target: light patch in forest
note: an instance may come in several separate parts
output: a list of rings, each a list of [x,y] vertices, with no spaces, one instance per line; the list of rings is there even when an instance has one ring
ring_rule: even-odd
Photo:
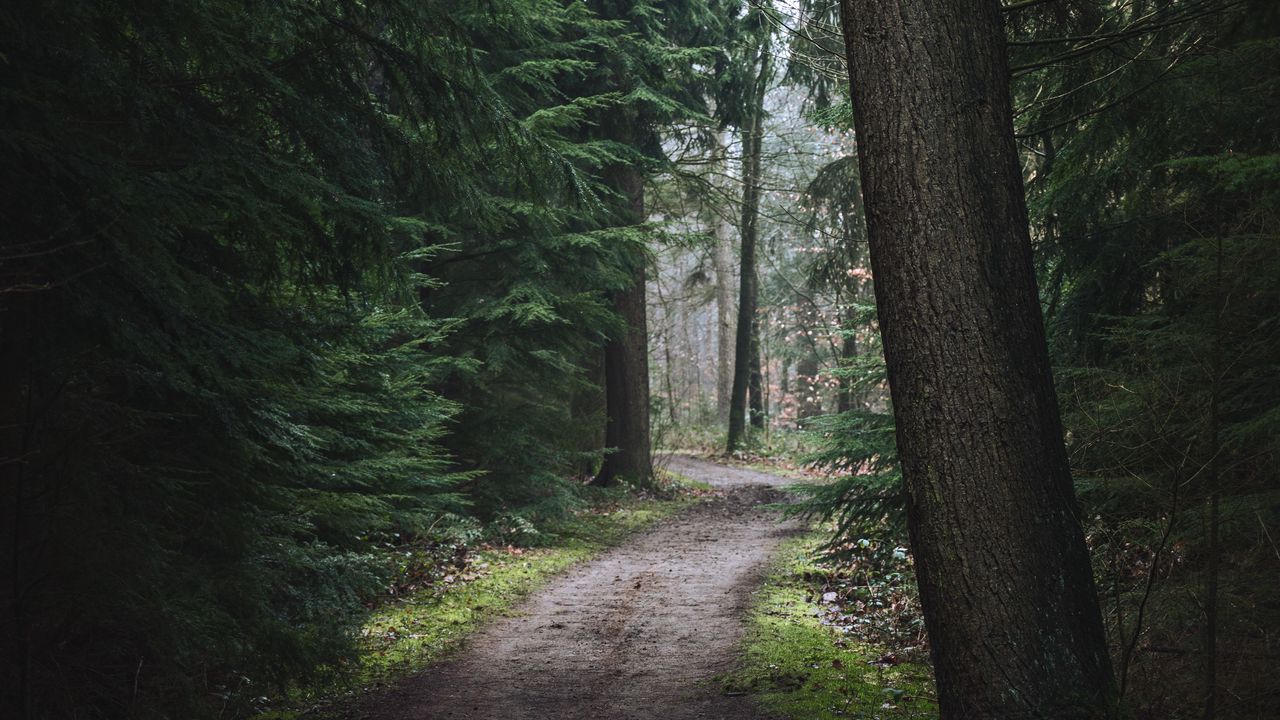
[[[823,720],[839,718],[896,719],[937,719],[938,712],[930,667],[921,661],[888,666],[875,662],[891,649],[858,642],[851,636],[840,635],[819,621],[820,609],[813,601],[816,589],[803,578],[821,573],[811,560],[824,537],[817,531],[788,541],[781,547],[766,583],[757,595],[744,638],[740,666],[721,680],[727,694],[751,694],[765,710],[796,720]]]

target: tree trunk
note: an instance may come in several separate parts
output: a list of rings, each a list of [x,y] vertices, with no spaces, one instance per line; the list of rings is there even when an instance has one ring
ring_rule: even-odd
[[[1111,673],[1089,560],[1081,532],[1050,369],[1033,268],[1025,203],[1014,140],[1001,8],[998,0],[842,0],[842,22],[847,48],[872,265],[908,504],[908,521],[943,718],[1101,718],[1114,712]]]
[[[740,289],[735,342],[734,371],[731,396],[727,449],[730,453],[743,441],[746,431],[747,392],[754,371],[756,378],[752,418],[752,425],[762,426],[762,418],[756,419],[762,408],[760,396],[758,334],[756,324],[757,277],[755,255],[758,222],[760,154],[763,134],[764,98],[771,71],[771,59],[767,49],[761,50],[760,69],[755,84],[750,127],[742,131],[743,161],[743,193],[741,235]]]
[[[730,261],[732,249],[731,228],[727,223],[720,223],[717,228],[716,245],[714,249],[713,261],[716,277],[717,331],[717,364],[716,387],[717,417],[720,422],[727,420],[729,414],[733,372],[734,306],[732,292],[734,278]]]
[[[746,427],[747,392],[750,368],[749,360],[751,347],[751,318],[754,313],[751,300],[754,295],[751,286],[755,280],[754,273],[748,271],[747,267],[754,264],[754,243],[744,235],[741,250],[741,260],[743,268],[740,274],[740,296],[735,337],[734,368],[729,416],[727,450],[733,452],[744,438]]]
[[[653,474],[650,441],[650,413],[646,292],[646,259],[641,248],[631,251],[631,285],[613,294],[614,308],[625,324],[625,331],[607,341],[604,350],[606,413],[605,444],[609,450],[592,484],[606,486],[616,485],[621,479],[640,485],[651,484]],[[622,220],[637,224],[644,219],[644,178],[640,168],[618,167],[610,174],[609,183],[629,201]]]
[[[749,356],[750,362],[750,372],[748,380],[748,407],[750,426],[761,430],[764,426],[765,412],[765,399],[763,389],[763,376],[761,362],[760,326],[758,314],[758,290],[759,285],[758,276],[752,283],[752,294],[751,305],[757,312],[753,313],[751,325],[751,332]]]
[[[4,522],[0,544],[0,647],[4,648],[0,657],[0,677],[8,678],[7,687],[0,688],[0,715],[10,712],[15,720],[34,717],[37,711],[32,691],[33,675],[32,653],[39,648],[32,643],[33,616],[40,608],[32,604],[29,594],[41,573],[39,543],[31,540],[48,535],[47,500],[41,497],[49,485],[29,477],[28,468],[34,460],[33,436],[36,427],[32,411],[37,392],[32,356],[37,351],[42,304],[50,303],[52,293],[12,292],[5,296],[7,277],[0,276],[0,522]]]
[[[672,426],[677,424],[677,404],[673,378],[672,331],[673,324],[670,318],[670,305],[663,293],[661,272],[655,278],[654,288],[658,298],[658,307],[661,311],[657,339],[661,343],[663,356],[663,378],[665,390],[668,419]],[[681,319],[681,326],[687,328],[687,318],[683,316],[684,303],[680,303]]]

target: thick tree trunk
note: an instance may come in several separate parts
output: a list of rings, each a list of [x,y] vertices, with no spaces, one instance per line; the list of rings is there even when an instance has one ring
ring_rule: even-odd
[[[755,255],[758,225],[760,160],[763,134],[764,98],[771,70],[771,60],[767,50],[762,51],[759,74],[755,85],[750,126],[742,131],[743,163],[743,194],[741,232],[740,290],[735,338],[734,370],[731,397],[727,447],[728,452],[735,450],[745,437],[748,387],[754,373],[756,390],[752,395],[752,425],[762,426],[758,334],[756,323],[757,279]]]
[[[646,248],[636,246],[626,250],[630,284],[612,293],[614,307],[624,324],[624,330],[607,339],[604,351],[606,414],[605,440],[608,452],[592,484],[615,485],[622,479],[645,486],[653,481],[650,434],[650,411],[646,290]],[[595,137],[624,145],[642,155],[658,143],[654,128],[655,119],[640,103],[604,112],[588,132]],[[646,220],[644,197],[645,171],[636,162],[615,162],[603,168],[602,180],[615,194],[612,204],[612,224],[620,227],[638,225]],[[639,78],[627,72],[616,55],[605,53],[599,57],[602,71],[591,84],[594,92],[613,92],[626,95],[636,88]],[[586,3],[601,19],[621,21],[634,29],[636,2],[632,0],[590,0]]]
[[[873,272],[908,502],[909,525],[943,718],[1101,718],[1112,712],[1111,673],[1089,560],[1080,528],[1049,365],[1033,269],[1024,196],[1012,130],[1008,72],[999,0],[843,0],[842,5]]]
[[[615,310],[624,318],[628,326],[624,336],[609,340],[605,347],[605,386],[607,419],[605,431],[605,445],[609,450],[592,484],[611,486],[623,479],[635,484],[645,485],[652,481],[653,473],[650,448],[649,417],[649,389],[647,364],[644,271],[642,266],[635,283],[628,290],[616,293],[614,299]]]
[[[613,294],[614,308],[625,324],[625,331],[607,341],[604,350],[606,413],[605,444],[610,450],[592,484],[607,486],[617,484],[622,478],[634,484],[648,485],[653,479],[650,439],[650,413],[646,292],[646,259],[642,250],[638,248],[632,253],[631,285]],[[638,168],[615,168],[609,183],[629,201],[623,220],[638,223],[644,219],[644,176]]]
[[[19,291],[9,294],[0,305],[0,516],[4,534],[0,544],[0,647],[4,648],[0,663],[0,677],[9,679],[0,693],[0,716],[6,708],[15,719],[31,717],[34,710],[31,704],[31,652],[29,611],[33,609],[26,596],[32,572],[29,522],[38,515],[27,504],[39,495],[31,491],[27,477],[30,449],[32,382],[31,354],[35,346],[38,300],[48,300]],[[0,284],[7,279],[0,275]]]

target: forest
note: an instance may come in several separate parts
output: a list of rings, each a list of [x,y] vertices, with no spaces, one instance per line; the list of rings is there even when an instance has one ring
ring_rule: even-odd
[[[1275,718],[1280,700],[1280,292],[1280,3],[1270,0],[957,0],[9,0],[0,11],[0,717],[18,720],[398,718],[873,718],[1149,720]]]

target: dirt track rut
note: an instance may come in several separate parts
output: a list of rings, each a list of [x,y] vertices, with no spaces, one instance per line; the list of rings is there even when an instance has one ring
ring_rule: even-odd
[[[774,547],[796,529],[762,506],[777,500],[784,478],[683,457],[665,459],[668,468],[719,487],[724,495],[664,521],[558,578],[524,603],[515,614],[481,629],[452,659],[370,701],[357,717],[379,720],[480,719],[525,720],[765,720],[747,698],[723,696],[713,678],[731,668],[746,612]]]

